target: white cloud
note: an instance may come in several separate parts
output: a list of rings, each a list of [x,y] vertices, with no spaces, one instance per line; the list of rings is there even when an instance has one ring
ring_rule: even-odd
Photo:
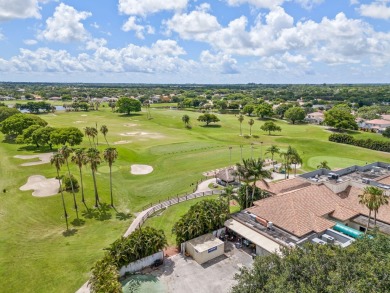
[[[145,26],[140,25],[136,23],[137,21],[136,17],[134,16],[130,16],[126,23],[122,26],[122,30],[127,31],[125,32],[131,31],[135,31],[136,36],[140,39],[144,39],[144,35],[145,31],[147,34],[154,34],[155,31],[154,28],[149,25]]]
[[[298,3],[303,7],[306,9],[312,9],[313,7],[313,6],[321,4],[321,3],[325,1],[323,0],[294,0]]]
[[[23,44],[30,45],[34,45],[38,43],[38,41],[33,39],[29,39],[22,41],[25,43]]]
[[[41,17],[39,9],[38,0],[0,0],[0,21],[4,21],[14,19],[35,18],[39,18]]]
[[[73,56],[65,50],[54,50],[47,48],[40,48],[34,51],[25,49],[21,49],[19,55],[15,56],[8,60],[0,59],[0,71],[21,72],[95,72],[116,72],[120,73],[129,72],[157,73],[170,72],[179,72],[184,71],[196,65],[195,62],[185,60],[179,57],[187,53],[174,40],[158,40],[149,47],[143,46],[138,46],[131,44],[124,48],[118,49],[112,49],[102,46],[98,48],[93,54],[82,53],[76,56]]]
[[[373,3],[367,4],[362,4],[357,10],[362,16],[379,19],[390,19],[390,7],[386,5],[388,1],[374,1]]]
[[[247,3],[258,8],[266,8],[271,9],[280,5],[283,4],[284,0],[227,0],[227,3],[232,6],[238,6]]]
[[[350,0],[350,5],[358,5],[359,4],[359,0]]]
[[[86,43],[85,48],[88,50],[97,50],[99,48],[104,47],[107,43],[107,41],[103,38],[93,38],[95,39],[88,40]]]
[[[57,6],[53,15],[46,20],[46,29],[39,33],[38,38],[43,39],[50,41],[60,42],[65,43],[75,41],[83,41],[88,39],[89,35],[82,22],[80,21],[84,20],[92,15],[90,12],[81,11],[81,13],[74,8],[63,3],[62,3]]]
[[[94,22],[90,24],[90,26],[96,29],[99,29],[100,27],[98,23],[96,22]]]
[[[220,52],[214,56],[211,52],[207,50],[202,52],[200,56],[200,60],[203,65],[209,68],[214,71],[217,71],[223,74],[235,74],[239,73],[239,71],[237,67],[237,61],[229,55],[228,54],[224,54]]]
[[[121,13],[129,15],[143,15],[143,16],[165,10],[172,11],[178,11],[182,10],[186,8],[189,0],[176,0],[172,1],[172,0],[167,1],[157,0],[119,0],[118,8]]]
[[[169,32],[174,31],[178,33],[182,39],[187,39],[206,40],[210,33],[214,32],[220,29],[221,27],[216,17],[215,16],[203,11],[193,11],[188,14],[175,14],[172,19],[165,22]]]
[[[4,34],[0,31],[0,41],[5,39],[5,38]]]

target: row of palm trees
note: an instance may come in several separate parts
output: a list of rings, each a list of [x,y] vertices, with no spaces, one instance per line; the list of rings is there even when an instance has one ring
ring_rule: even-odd
[[[245,118],[244,119],[244,115],[240,114],[239,113],[238,120],[240,124],[240,136],[242,136],[242,122],[243,122]],[[254,124],[255,120],[251,118],[251,119],[248,120],[249,128],[250,132],[250,136],[252,135],[251,132],[252,127]]]
[[[376,220],[378,211],[381,206],[389,204],[389,201],[383,190],[377,187],[373,186],[368,186],[364,188],[363,193],[359,195],[359,203],[365,205],[369,210],[368,223],[367,221],[366,232],[368,231],[372,211],[374,211],[374,227],[376,224]]]
[[[102,160],[99,150],[93,147],[86,150],[82,148],[73,150],[73,149],[65,145],[58,150],[58,152],[51,157],[51,164],[55,166],[57,173],[57,177],[59,182],[66,225],[68,231],[68,215],[65,203],[63,191],[61,184],[60,171],[62,166],[66,164],[68,175],[70,180],[73,199],[77,220],[79,220],[78,209],[75,192],[69,166],[69,157],[71,162],[75,163],[79,169],[81,192],[81,199],[83,204],[86,205],[85,200],[82,171],[82,167],[89,165],[92,173],[94,187],[95,203],[95,207],[98,208],[100,203],[96,179],[96,175],[97,169]],[[110,193],[111,207],[114,208],[114,204],[112,188],[112,166],[119,154],[115,148],[107,147],[103,153],[103,158],[108,164],[110,172]]]
[[[87,136],[90,144],[91,148],[94,147],[96,148],[98,144],[98,128],[96,123],[96,127],[85,127],[84,130],[85,135]],[[102,125],[100,128],[100,132],[102,133],[107,144],[109,146],[106,136],[108,132],[108,128],[106,125]],[[97,139],[96,144],[95,142],[95,138]],[[92,137],[92,142],[91,140]],[[93,141],[93,145],[92,143]]]
[[[291,170],[291,166],[293,163],[294,167],[294,175],[296,175],[296,171],[297,167],[298,164],[302,164],[303,161],[301,156],[300,155],[297,150],[289,145],[286,151],[281,151],[279,147],[275,145],[271,145],[270,147],[266,149],[266,153],[264,154],[271,154],[271,158],[273,166],[273,170],[274,168],[274,158],[275,154],[279,154],[279,155],[282,160],[282,166],[284,167],[285,171],[285,178],[289,177],[289,173]]]

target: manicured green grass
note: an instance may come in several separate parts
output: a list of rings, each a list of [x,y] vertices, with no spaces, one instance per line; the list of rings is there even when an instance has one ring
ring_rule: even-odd
[[[366,162],[364,161],[341,157],[327,156],[318,156],[314,157],[311,157],[308,161],[307,163],[310,167],[315,169],[320,163],[321,162],[326,161],[328,162],[328,166],[332,169],[336,169],[346,167],[346,166],[359,165],[361,166],[366,164]]]
[[[0,143],[0,219],[2,226],[0,233],[0,277],[3,292],[74,292],[87,280],[89,271],[94,262],[104,253],[103,249],[123,234],[130,224],[132,219],[124,219],[124,214],[138,212],[146,204],[192,191],[194,182],[202,178],[202,172],[237,163],[241,159],[240,145],[243,145],[243,158],[264,155],[265,149],[272,144],[276,144],[285,149],[289,143],[303,155],[303,170],[311,170],[316,168],[316,159],[309,161],[314,157],[331,157],[358,160],[363,162],[390,161],[390,154],[328,142],[329,132],[320,127],[312,125],[290,125],[284,122],[277,122],[282,128],[282,132],[270,137],[258,129],[263,122],[256,120],[251,132],[259,137],[246,138],[239,136],[239,122],[234,115],[217,115],[221,120],[220,127],[205,127],[196,120],[200,113],[184,111],[151,108],[152,119],[147,119],[146,110],[129,117],[112,112],[108,107],[102,107],[96,112],[63,112],[41,115],[51,126],[60,127],[66,126],[85,127],[106,124],[109,130],[107,138],[111,146],[115,146],[119,153],[118,161],[114,163],[113,186],[115,203],[118,213],[110,209],[111,218],[97,215],[89,219],[77,193],[84,225],[71,227],[77,230],[74,235],[65,237],[62,233],[65,227],[63,216],[60,195],[44,198],[31,197],[31,191],[20,192],[19,187],[26,183],[28,177],[37,174],[52,178],[56,175],[55,169],[49,164],[27,167],[19,167],[24,161],[12,157],[16,155],[28,155],[35,152],[46,151],[14,144]],[[107,165],[103,161],[97,175],[97,182],[102,203],[109,203],[109,175]],[[87,204],[90,209],[93,205],[93,188],[91,172],[86,166],[83,170]],[[130,164],[145,164],[153,166],[154,171],[147,175],[130,175]],[[69,193],[65,195],[71,223],[76,218],[72,207],[72,197]],[[185,129],[181,118],[185,113],[191,117],[192,130]],[[249,134],[248,117],[243,122],[243,134]],[[102,152],[106,146],[103,136],[99,135],[99,148]],[[355,135],[377,139],[377,134],[356,133]],[[337,160],[341,167],[349,166],[350,160]],[[71,163],[71,171],[78,179],[78,169]],[[160,222],[166,231],[172,228],[165,222]],[[89,139],[85,138],[82,147],[89,147]],[[113,144],[120,141],[125,144]],[[61,175],[66,171],[62,168]]]

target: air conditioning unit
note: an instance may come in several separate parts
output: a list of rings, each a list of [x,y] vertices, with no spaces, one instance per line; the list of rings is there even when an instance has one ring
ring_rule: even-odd
[[[335,240],[335,238],[327,234],[324,234],[321,236],[322,240],[323,240],[327,243],[329,244],[333,244]]]
[[[369,184],[370,184],[370,179],[366,178],[362,178],[362,183]]]
[[[325,245],[326,243],[326,242],[318,238],[314,238],[313,240],[312,238],[312,242],[316,244]]]

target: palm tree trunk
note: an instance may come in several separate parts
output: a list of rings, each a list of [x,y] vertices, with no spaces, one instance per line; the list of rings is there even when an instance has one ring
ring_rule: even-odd
[[[57,171],[57,176],[59,183],[60,190],[61,194],[63,207],[65,220],[66,222],[66,228],[67,232],[69,230],[68,223],[68,216],[65,203],[64,197],[62,189],[60,177],[58,168]]]
[[[294,176],[296,176],[296,166],[297,164],[295,162],[294,167]]]
[[[92,170],[93,181],[94,183],[95,199],[95,206],[96,208],[99,207],[99,199],[98,194],[96,181],[95,174],[94,170]]]
[[[79,219],[78,212],[78,208],[75,195],[73,183],[71,176],[70,170],[69,168],[68,161],[66,158],[66,163],[68,171],[69,178],[71,183],[71,187],[74,203],[74,207],[76,212],[76,216],[78,220]]]
[[[82,199],[82,201],[85,205],[85,199],[84,194],[83,183],[82,170],[83,169],[79,168],[80,177],[81,187]]]
[[[366,234],[368,230],[369,226],[369,224],[371,216],[371,210],[370,208],[369,213],[368,220],[365,233]]]
[[[242,136],[242,123],[240,123],[240,136]]]
[[[247,181],[246,186],[246,194],[245,205],[245,209],[248,208],[248,203],[249,191],[249,187],[248,189],[249,185]]]
[[[251,135],[251,130],[252,126],[250,126],[250,137]]]
[[[87,134],[89,142],[92,149],[93,146],[91,142],[90,136],[88,135]]]
[[[106,135],[104,135],[105,140],[108,146],[109,146],[109,144],[107,140]]]
[[[374,214],[374,226],[376,226],[376,224],[377,212],[375,209]]]
[[[109,168],[110,166],[110,191],[111,205],[112,209],[114,206],[113,200],[112,185],[112,167],[110,164]]]

